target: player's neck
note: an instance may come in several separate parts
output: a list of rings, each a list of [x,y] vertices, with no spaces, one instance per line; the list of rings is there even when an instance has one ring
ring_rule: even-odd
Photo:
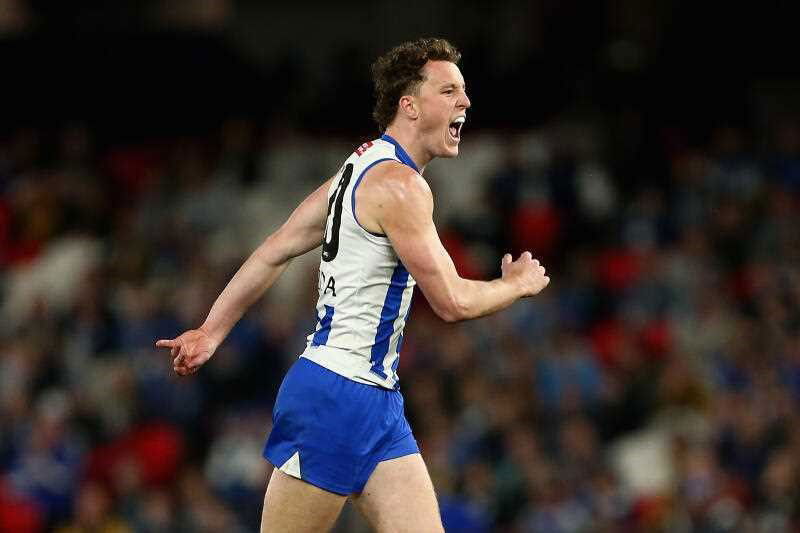
[[[433,159],[424,149],[422,144],[418,139],[414,131],[410,131],[404,128],[399,127],[395,125],[391,125],[386,129],[385,134],[391,137],[400,144],[413,161],[419,170],[420,175],[424,172],[425,166]]]

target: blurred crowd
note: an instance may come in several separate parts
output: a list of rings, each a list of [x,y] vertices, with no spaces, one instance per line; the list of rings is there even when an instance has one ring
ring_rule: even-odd
[[[553,282],[543,293],[494,316],[453,326],[438,320],[417,292],[399,368],[408,416],[435,484],[447,531],[565,533],[594,532],[788,532],[800,529],[800,159],[800,124],[786,120],[758,138],[747,128],[718,127],[700,142],[683,142],[675,131],[661,140],[654,172],[648,160],[621,166],[599,125],[588,118],[525,132],[466,132],[459,160],[434,162],[426,174],[434,189],[439,231],[462,276],[496,277],[502,253],[529,250],[546,265]],[[278,384],[313,329],[318,250],[299,260],[242,320],[206,367],[189,379],[173,376],[169,354],[154,350],[154,342],[200,324],[216,296],[247,254],[364,139],[330,139],[235,119],[208,135],[103,147],[88,126],[76,123],[53,129],[18,129],[0,142],[0,532],[255,531],[270,466],[260,457]],[[359,531],[365,527],[348,505],[338,530]]]

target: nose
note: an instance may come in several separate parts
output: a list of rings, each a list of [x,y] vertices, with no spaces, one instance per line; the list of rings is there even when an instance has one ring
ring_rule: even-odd
[[[471,102],[469,98],[466,93],[465,91],[463,94],[462,92],[462,98],[460,103],[462,108],[467,109],[471,107]]]

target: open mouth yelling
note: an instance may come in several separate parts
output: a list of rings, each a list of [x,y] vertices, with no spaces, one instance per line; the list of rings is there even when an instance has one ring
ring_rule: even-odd
[[[458,116],[454,121],[450,123],[449,128],[449,132],[452,139],[457,142],[460,141],[461,130],[465,121],[465,116]]]

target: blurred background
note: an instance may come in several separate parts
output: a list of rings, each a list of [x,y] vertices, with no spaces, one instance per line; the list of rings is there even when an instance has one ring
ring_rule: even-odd
[[[496,277],[502,253],[530,250],[546,265],[553,281],[545,292],[498,315],[465,324],[446,325],[434,316],[418,291],[401,360],[400,377],[410,419],[438,492],[448,532],[787,532],[800,530],[800,68],[795,56],[796,19],[780,2],[706,3],[662,0],[458,2],[454,1],[273,3],[239,0],[176,0],[60,2],[0,0],[0,532],[233,532],[257,530],[269,466],[261,457],[277,385],[314,327],[318,250],[295,262],[275,287],[242,320],[209,364],[189,380],[174,377],[167,352],[155,352],[152,342],[200,324],[214,299],[247,254],[361,143],[375,137],[369,63],[393,45],[421,36],[446,36],[464,52],[462,66],[472,103],[458,159],[431,163],[425,175],[434,189],[438,229],[462,276]],[[364,532],[363,521],[347,505],[336,530]]]

